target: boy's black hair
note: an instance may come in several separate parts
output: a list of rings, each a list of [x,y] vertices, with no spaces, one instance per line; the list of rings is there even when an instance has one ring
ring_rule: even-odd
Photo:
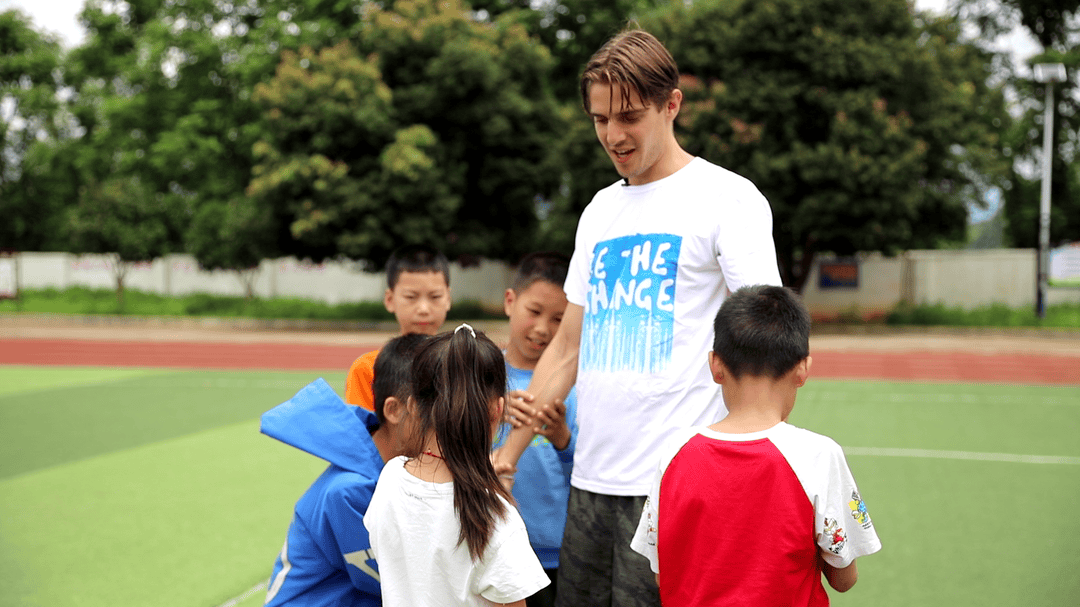
[[[395,287],[402,272],[412,272],[416,273],[429,272],[437,272],[442,274],[448,287],[450,283],[450,272],[448,260],[442,253],[433,247],[425,245],[407,245],[394,250],[388,258],[386,269],[386,274],[388,286],[391,290]]]
[[[562,289],[566,280],[570,259],[567,255],[553,251],[542,251],[528,254],[522,258],[519,263],[512,282],[511,287],[515,292],[519,292],[527,288],[540,279]]]
[[[373,366],[373,380],[372,385],[375,412],[380,424],[385,423],[383,408],[385,400],[393,395],[404,404],[412,392],[412,364],[420,345],[426,340],[428,336],[414,333],[410,333],[390,340],[381,350],[377,356]]]
[[[783,376],[809,355],[810,314],[798,296],[788,288],[765,285],[742,287],[725,299],[715,317],[713,350],[736,380],[743,375],[766,376],[777,379]]]

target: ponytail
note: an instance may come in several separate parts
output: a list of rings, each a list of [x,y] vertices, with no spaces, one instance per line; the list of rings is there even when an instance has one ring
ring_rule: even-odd
[[[462,325],[454,333],[444,333],[428,341],[417,354],[414,364],[414,396],[418,405],[419,438],[433,430],[443,458],[453,478],[454,504],[460,523],[459,543],[465,542],[474,561],[480,559],[494,530],[496,519],[505,517],[510,496],[497,477],[490,459],[492,440],[492,402],[506,394],[506,373],[504,359],[498,347],[482,333],[477,333],[467,325]]]

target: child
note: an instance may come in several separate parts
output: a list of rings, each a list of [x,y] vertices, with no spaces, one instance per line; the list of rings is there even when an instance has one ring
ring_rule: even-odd
[[[274,566],[266,597],[266,605],[335,606],[377,606],[381,604],[379,578],[362,521],[384,462],[402,453],[408,425],[406,404],[409,396],[412,357],[426,336],[411,334],[392,339],[376,358],[374,391],[377,401],[375,414],[345,404],[322,378],[308,385],[291,399],[263,414],[261,432],[330,462],[329,466],[297,502],[284,546]]]
[[[509,320],[510,335],[505,354],[509,389],[513,391],[507,403],[508,423],[501,426],[496,447],[501,446],[511,426],[531,425],[538,435],[532,440],[517,464],[517,482],[513,486],[513,494],[529,533],[530,542],[552,584],[526,600],[527,607],[549,607],[554,605],[559,554],[565,525],[576,434],[576,396],[572,389],[562,405],[535,410],[531,404],[517,397],[528,397],[523,391],[529,385],[538,359],[557,330],[568,302],[562,288],[568,270],[569,258],[559,252],[530,253],[520,262],[511,287],[506,290],[504,308]]]
[[[387,310],[395,315],[401,334],[415,333],[425,335],[433,335],[438,332],[450,308],[449,265],[445,256],[433,248],[421,245],[412,245],[399,248],[392,253],[387,262],[386,272],[388,287],[384,294],[384,304]],[[345,402],[373,410],[372,365],[379,351],[375,350],[364,354],[353,362],[346,377]]]
[[[382,578],[384,604],[389,607],[438,607],[498,604],[524,606],[524,599],[549,584],[530,546],[525,526],[498,478],[489,457],[493,431],[502,414],[506,384],[505,366],[501,352],[487,337],[464,324],[451,333],[444,333],[429,340],[418,352],[413,365],[413,397],[408,401],[415,422],[410,457],[399,457],[387,463],[364,519]]]
[[[781,287],[761,285],[741,288],[725,300],[715,318],[713,351],[708,356],[713,380],[721,385],[729,415],[710,427],[682,430],[667,445],[630,547],[648,558],[660,588],[661,600],[666,607],[689,605],[829,605],[820,574],[840,593],[852,588],[857,579],[856,558],[879,551],[881,545],[839,445],[826,437],[785,423],[809,371],[809,313],[793,292]]]

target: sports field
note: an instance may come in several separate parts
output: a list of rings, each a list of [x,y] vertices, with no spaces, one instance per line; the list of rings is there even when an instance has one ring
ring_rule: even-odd
[[[264,583],[284,537],[294,502],[325,464],[258,433],[258,416],[319,376],[341,391],[344,372],[180,369],[158,367],[36,366],[0,365],[0,606],[143,606],[211,607],[261,604]],[[817,379],[802,389],[791,422],[832,436],[843,445],[885,548],[860,562],[860,582],[849,594],[833,596],[835,605],[981,605],[1070,606],[1080,604],[1080,520],[1080,382],[1048,385]],[[836,362],[820,361],[826,372]]]

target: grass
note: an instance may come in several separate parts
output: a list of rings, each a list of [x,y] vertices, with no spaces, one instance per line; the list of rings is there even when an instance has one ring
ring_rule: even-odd
[[[53,606],[160,605],[164,607],[217,607],[267,579],[290,519],[293,504],[326,464],[258,433],[258,416],[321,374],[312,372],[247,372],[0,366],[0,606]],[[850,593],[832,596],[834,606],[1026,605],[1035,607],[1080,604],[1080,554],[1073,543],[1080,534],[1080,485],[1077,464],[1036,464],[853,455],[848,458],[885,548],[859,561],[860,582]],[[1080,391],[1073,387],[812,380],[801,391],[791,422],[831,436],[847,448],[881,447],[1080,457]],[[337,389],[343,385],[343,373],[322,374]],[[255,592],[240,607],[260,605],[265,592]]]
[[[114,291],[107,289],[74,288],[64,289],[21,290],[20,300],[0,300],[0,312],[16,312],[93,315],[178,316],[233,318],[321,320],[332,321],[394,321],[393,315],[386,311],[382,302],[360,302],[332,305],[321,302],[294,298],[262,299],[196,294],[180,297],[170,297],[134,290],[126,290],[123,308],[119,306]],[[1038,319],[1031,308],[1016,309],[998,304],[968,310],[960,307],[948,307],[943,304],[898,305],[886,318],[886,324],[900,326],[958,326],[1080,328],[1080,303],[1051,305],[1044,319]],[[505,320],[502,310],[487,310],[475,300],[454,301],[447,320]],[[842,324],[863,324],[867,322],[856,309],[840,315],[836,322]]]
[[[239,318],[323,320],[340,321],[394,321],[394,316],[386,310],[382,302],[357,302],[332,305],[321,302],[295,298],[253,299],[205,294],[194,294],[178,297],[171,297],[135,290],[125,290],[123,307],[121,309],[114,290],[75,287],[62,290],[55,289],[21,290],[19,300],[0,300],[0,312],[18,312],[91,315],[181,316]],[[492,319],[505,319],[501,309],[496,314],[484,308],[475,300],[454,301],[447,320]]]
[[[946,326],[1026,327],[1080,328],[1080,302],[1071,304],[1060,304],[1047,307],[1045,318],[1039,319],[1032,308],[1013,309],[1001,304],[996,304],[970,309],[959,307],[950,307],[943,304],[898,305],[887,317],[886,322],[891,325]]]

